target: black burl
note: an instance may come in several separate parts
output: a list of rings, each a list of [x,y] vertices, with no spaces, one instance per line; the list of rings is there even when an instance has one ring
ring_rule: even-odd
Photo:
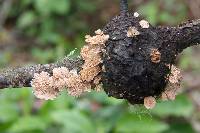
[[[139,23],[142,19],[134,16],[134,13],[123,12],[123,14],[121,10],[121,14],[113,18],[103,29],[104,33],[109,35],[109,39],[106,43],[106,51],[103,55],[103,63],[105,70],[102,75],[103,84],[105,92],[110,96],[120,99],[127,99],[130,103],[135,104],[139,104],[143,103],[144,98],[150,96],[159,97],[164,90],[168,82],[167,77],[170,73],[170,66],[175,63],[176,56],[186,48],[190,46],[198,44],[200,41],[200,20],[188,22],[177,27],[154,27],[150,25],[149,28],[142,28]],[[157,49],[161,54],[160,62],[156,63],[152,62],[151,57],[151,53],[153,49]],[[140,33],[139,35],[132,37],[128,37],[127,34],[129,27],[135,27]]]

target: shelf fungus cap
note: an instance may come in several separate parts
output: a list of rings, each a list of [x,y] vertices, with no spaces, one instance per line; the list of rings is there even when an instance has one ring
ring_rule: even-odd
[[[105,42],[109,39],[109,35],[104,35],[103,30],[102,32],[99,28],[99,30],[95,31],[96,36],[92,36],[88,35],[85,36],[86,39],[85,40],[86,43],[93,45],[105,44]]]
[[[76,70],[72,70],[71,72],[70,70],[70,76],[66,79],[66,83],[68,87],[67,90],[70,95],[77,97],[81,95],[82,93],[86,92],[90,92],[91,87],[92,86],[88,83],[83,82],[80,76],[80,74],[79,76]]]
[[[41,72],[40,74],[36,73],[35,72],[34,77],[31,83],[31,84],[33,88],[33,92],[36,97],[40,99],[48,100],[52,100],[57,97],[59,91],[55,88],[53,86],[53,80],[49,75],[49,73],[45,72]]]
[[[138,35],[140,35],[140,33],[137,29],[136,27],[129,27],[127,32],[127,36],[130,37],[134,37]]]
[[[145,97],[144,100],[144,106],[148,109],[153,109],[155,107],[156,103],[156,99],[154,97],[150,96],[149,97]]]
[[[139,23],[142,28],[149,28],[150,25],[148,24],[150,23],[145,20],[141,20]]]

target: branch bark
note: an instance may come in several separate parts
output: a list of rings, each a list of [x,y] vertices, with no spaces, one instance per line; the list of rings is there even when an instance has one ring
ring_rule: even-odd
[[[128,11],[128,4],[127,0],[120,0],[120,13],[125,15]]]
[[[198,20],[194,20],[186,22],[182,24],[177,27],[165,28],[162,27],[164,31],[166,35],[168,35],[167,40],[171,41],[172,42],[176,43],[176,48],[178,53],[180,53],[185,49],[188,47],[192,47],[191,46],[200,44],[200,19],[196,19]],[[167,34],[166,32],[170,32],[170,34]]]
[[[177,35],[178,33],[177,40],[178,43],[177,47],[179,51],[180,52],[181,52],[186,48],[191,46],[200,44],[200,19],[191,21],[188,22],[183,24],[179,27],[177,29]]]
[[[0,89],[9,88],[29,87],[30,87],[30,82],[32,79],[34,75],[34,73],[39,73],[43,71],[47,72],[51,74],[52,74],[52,70],[55,68],[61,67],[65,67],[69,69],[70,70],[74,69],[78,69],[79,70],[83,62],[81,58],[78,57],[74,59],[70,59],[67,57],[64,58],[64,59],[55,63],[40,65],[42,64],[37,65],[24,67],[7,70],[0,73]]]

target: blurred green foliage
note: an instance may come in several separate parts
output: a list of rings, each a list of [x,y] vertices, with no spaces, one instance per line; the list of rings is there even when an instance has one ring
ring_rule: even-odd
[[[171,102],[167,101],[166,102],[160,101],[153,110],[146,110],[143,106],[135,105],[129,105],[126,101],[110,98],[103,92],[98,93],[94,92],[85,95],[79,98],[74,98],[68,95],[64,92],[55,101],[43,101],[34,98],[30,88],[22,88],[18,89],[14,89],[0,90],[0,133],[193,133],[195,132],[188,120],[194,111],[194,106],[191,100],[184,94],[179,95],[176,100]],[[79,50],[84,43],[84,35],[91,32],[91,21],[96,23],[95,28],[105,22],[101,20],[101,15],[106,13],[100,12],[109,1],[103,0],[30,0],[15,0],[9,13],[7,23],[11,28],[16,29],[23,33],[26,37],[34,39],[40,45],[30,46],[29,50],[26,49],[27,55],[31,56],[37,63],[47,63],[58,59],[68,55],[70,51],[75,49]],[[138,12],[146,17],[153,25],[162,24],[175,24],[186,19],[188,10],[186,5],[180,0],[144,0],[142,4],[137,7]],[[190,56],[191,50],[187,50],[185,55],[180,61],[180,66],[186,70],[189,66],[194,66]],[[11,55],[12,51],[0,53],[0,65],[5,64],[12,60]],[[118,9],[118,5],[114,6],[113,10]],[[196,68],[199,68],[200,64],[195,64]],[[117,2],[113,0],[113,5]]]
[[[18,90],[14,89],[6,90],[2,90],[0,94],[0,105],[1,103],[0,111],[0,131],[7,133],[55,133],[53,132],[62,133],[103,133],[107,132],[126,133],[157,133],[170,131],[171,132],[179,132],[179,128],[181,129],[181,133],[193,133],[194,131],[191,126],[187,121],[177,121],[177,119],[184,118],[188,118],[193,112],[193,107],[191,101],[184,95],[179,95],[175,101],[171,102],[162,102],[158,103],[155,109],[149,111],[145,109],[141,106],[135,106],[127,104],[125,101],[112,98],[108,98],[104,92],[93,92],[77,99],[67,95],[66,92],[62,93],[55,101],[50,101],[34,100],[32,93],[30,88],[23,88]],[[166,118],[174,116],[167,121]],[[179,125],[185,125],[183,126],[177,126]]]

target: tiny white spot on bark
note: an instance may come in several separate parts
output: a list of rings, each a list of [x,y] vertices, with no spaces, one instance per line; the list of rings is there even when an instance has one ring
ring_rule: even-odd
[[[134,17],[139,17],[139,13],[138,12],[134,12]]]

